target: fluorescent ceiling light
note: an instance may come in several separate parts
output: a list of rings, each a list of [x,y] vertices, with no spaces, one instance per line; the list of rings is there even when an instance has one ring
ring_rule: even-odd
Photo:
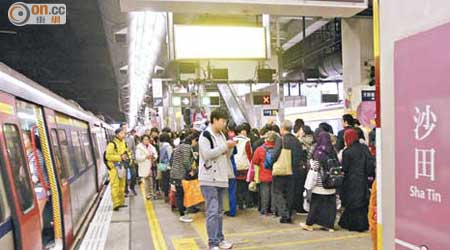
[[[181,25],[174,25],[175,59],[222,59],[259,59],[266,58],[266,36],[264,27],[244,27],[222,26],[203,26]]]
[[[163,40],[165,36],[166,20],[165,13],[151,12],[134,12],[130,13],[130,25],[128,30],[130,35],[129,50],[129,60],[128,69],[129,77],[128,81],[130,86],[129,107],[128,120],[130,124],[130,127],[135,127],[138,116],[138,111],[142,104],[150,82],[161,46]]]

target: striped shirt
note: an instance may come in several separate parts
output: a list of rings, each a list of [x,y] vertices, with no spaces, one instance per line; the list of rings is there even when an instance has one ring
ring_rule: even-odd
[[[193,159],[192,146],[188,144],[180,144],[180,145],[176,147],[173,153],[172,160],[170,176],[173,179],[182,180],[180,179],[185,179],[186,175],[191,168],[191,163],[192,165]]]
[[[319,172],[318,176],[317,174],[317,179],[316,184],[312,191],[313,193],[323,195],[329,195],[334,194],[336,193],[336,189],[324,189],[321,177],[319,170],[320,168],[320,162],[315,160],[311,159],[310,163],[311,165],[311,170],[314,171]]]

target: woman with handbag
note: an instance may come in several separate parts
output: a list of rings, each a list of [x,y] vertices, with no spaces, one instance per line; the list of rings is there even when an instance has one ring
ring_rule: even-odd
[[[139,171],[138,172],[140,177],[143,178],[143,182],[145,189],[145,195],[146,199],[154,199],[156,196],[154,192],[153,185],[152,171],[151,169],[154,163],[158,156],[156,150],[150,143],[150,136],[145,134],[142,138],[142,142],[136,147],[135,156],[138,166]]]
[[[308,174],[307,180],[311,175],[315,175],[315,185],[307,187],[308,199],[310,202],[310,207],[306,223],[300,223],[300,226],[307,231],[313,231],[313,225],[316,224],[331,232],[334,232],[334,225],[336,217],[336,189],[325,189],[322,184],[321,175],[317,173],[320,172],[321,164],[336,155],[332,144],[330,134],[327,132],[323,131],[316,137],[317,143],[313,153],[313,157],[311,160],[311,169],[308,171],[314,171]]]

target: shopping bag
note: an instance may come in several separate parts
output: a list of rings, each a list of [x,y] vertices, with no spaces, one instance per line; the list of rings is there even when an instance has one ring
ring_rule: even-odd
[[[127,170],[127,180],[130,181],[132,176],[131,175],[131,170],[129,167]]]
[[[157,169],[162,172],[163,172],[167,171],[168,165],[164,163],[158,163],[157,165]]]
[[[273,176],[285,176],[292,175],[292,156],[291,151],[292,150],[283,148],[277,161],[274,163],[272,173]]]
[[[306,188],[304,189],[310,190],[315,187],[316,183],[317,183],[318,173],[318,172],[312,169],[311,168],[308,172],[304,187]]]
[[[253,192],[257,192],[257,183],[254,181],[253,181],[249,183],[248,187],[249,191]]]
[[[310,199],[308,199],[308,192],[312,192],[310,191],[305,190],[302,195],[304,199],[303,200],[303,209],[308,212],[309,212],[310,208]]]
[[[174,191],[171,189],[169,193],[169,204],[170,204],[172,208],[176,208],[176,200],[175,191]]]
[[[118,166],[117,168],[116,166],[117,173],[119,178],[121,179],[125,177],[126,175],[126,171],[124,167],[122,166]]]
[[[182,180],[182,184],[184,193],[184,198],[183,203],[185,207],[190,207],[198,204],[204,202],[204,198],[201,192],[200,185],[198,179],[194,179],[196,180]]]

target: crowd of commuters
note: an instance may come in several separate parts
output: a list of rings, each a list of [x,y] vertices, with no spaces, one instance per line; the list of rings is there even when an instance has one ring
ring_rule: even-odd
[[[183,182],[187,180],[196,180],[205,202],[206,225],[210,249],[229,249],[233,246],[223,238],[223,216],[239,216],[239,210],[256,208],[262,216],[279,217],[279,223],[293,223],[295,216],[301,214],[307,215],[306,222],[299,225],[306,231],[312,231],[319,228],[332,232],[336,229],[336,223],[341,228],[353,231],[363,232],[369,230],[369,211],[370,189],[375,176],[374,144],[371,136],[367,143],[362,129],[357,126],[357,121],[350,115],[343,115],[343,129],[335,135],[332,126],[324,122],[314,131],[299,118],[294,124],[288,120],[281,122],[280,126],[270,123],[259,129],[252,128],[248,123],[236,124],[229,120],[226,110],[218,109],[211,112],[206,129],[202,130],[187,129],[177,133],[165,127],[161,132],[154,127],[139,137],[133,129],[127,134],[126,124],[116,131],[116,138],[108,144],[105,156],[109,170],[114,210],[125,206],[125,196],[136,195],[135,186],[137,182],[144,184],[145,198],[151,200],[163,199],[179,212],[181,222],[189,223],[194,220],[188,215],[199,211],[198,206],[184,207],[186,197]],[[338,174],[333,177],[333,185],[330,185],[330,165]]]

